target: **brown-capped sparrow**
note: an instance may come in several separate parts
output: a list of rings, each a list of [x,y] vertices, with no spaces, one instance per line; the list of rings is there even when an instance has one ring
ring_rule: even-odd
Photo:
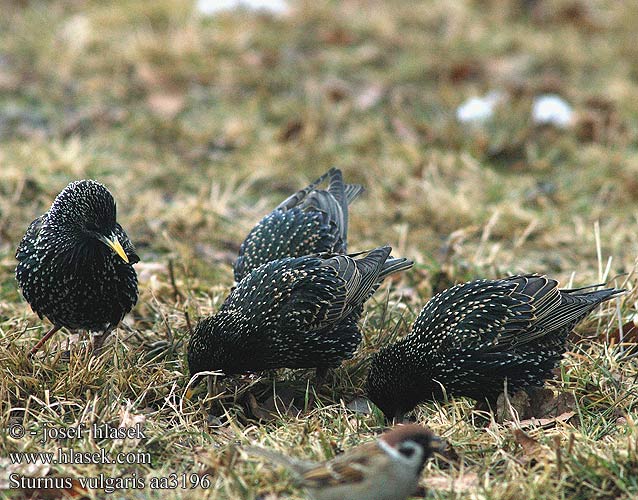
[[[420,475],[427,459],[436,451],[441,451],[441,440],[424,427],[416,424],[409,424],[398,426],[385,433],[377,440],[360,445],[326,462],[320,463],[304,461],[288,457],[273,451],[258,447],[243,447],[246,453],[260,456],[284,466],[294,474],[299,484],[314,500],[404,500],[417,490]]]

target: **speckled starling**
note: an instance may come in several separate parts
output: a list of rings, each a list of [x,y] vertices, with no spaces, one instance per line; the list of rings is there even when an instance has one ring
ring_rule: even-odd
[[[481,401],[493,402],[503,390],[506,378],[508,390],[515,390],[531,386],[540,386],[549,378],[565,352],[567,337],[571,330],[599,304],[622,292],[613,288],[585,292],[593,286],[577,289],[559,289],[557,281],[544,276],[525,275],[496,280],[479,280],[457,285],[435,296],[426,304],[414,324],[410,336],[381,350],[374,356],[367,380],[367,391],[370,399],[391,419],[412,409],[420,402],[433,399],[442,399],[444,394],[469,397]]]
[[[95,339],[94,349],[98,349],[107,335],[133,307],[137,299],[137,275],[132,265],[140,260],[124,229],[116,222],[116,204],[110,192],[102,184],[91,180],[82,180],[71,183],[57,196],[49,210],[31,223],[17,249],[16,257],[19,262],[16,269],[16,278],[26,300],[41,318],[46,317],[53,323],[53,327],[31,351],[33,355],[62,326],[74,331],[79,329],[104,333]]]
[[[194,330],[188,349],[188,362],[191,375],[203,371],[219,370],[227,375],[281,368],[317,368],[319,373],[327,368],[336,367],[344,360],[352,357],[361,339],[357,323],[363,308],[363,304],[374,292],[387,275],[410,268],[413,263],[407,259],[390,257],[391,248],[386,246],[368,252],[364,257],[356,258],[346,255],[289,257],[267,263],[254,270],[242,280],[226,299],[217,314],[200,321]]]
[[[363,190],[362,186],[344,184],[341,171],[333,168],[308,186],[289,197],[261,220],[250,232],[240,247],[239,255],[234,265],[234,275],[237,282],[262,264],[286,257],[299,257],[311,254],[324,253],[347,253],[348,206]],[[327,191],[317,187],[325,181],[329,181]]]

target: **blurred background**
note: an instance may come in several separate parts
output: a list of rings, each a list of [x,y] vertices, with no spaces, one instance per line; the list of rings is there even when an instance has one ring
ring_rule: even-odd
[[[612,274],[629,270],[637,253],[638,175],[636,116],[638,109],[638,5],[631,2],[585,0],[345,1],[242,0],[156,1],[3,1],[0,25],[0,250],[8,262],[29,221],[46,209],[56,194],[72,179],[95,178],[108,185],[118,202],[119,217],[147,263],[175,255],[198,276],[231,283],[229,266],[242,239],[258,219],[282,199],[334,165],[342,168],[348,182],[365,184],[368,193],[351,208],[350,238],[352,251],[390,242],[399,253],[417,260],[427,294],[435,276],[448,282],[478,275],[494,276],[515,271],[542,271],[568,278],[573,271],[585,282],[600,274],[613,254]],[[600,223],[601,256],[596,255],[595,222]]]

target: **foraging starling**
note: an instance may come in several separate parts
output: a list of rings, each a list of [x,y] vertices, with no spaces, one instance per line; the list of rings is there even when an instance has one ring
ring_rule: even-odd
[[[234,281],[238,282],[253,270],[265,263],[286,257],[299,257],[312,254],[325,253],[346,253],[347,249],[348,206],[363,190],[363,186],[344,184],[340,169],[333,168],[308,186],[286,199],[252,229],[240,247],[239,255],[234,265]],[[329,178],[328,190],[316,188]]]
[[[509,389],[515,390],[529,386],[540,386],[549,378],[565,351],[566,339],[571,330],[598,305],[623,291],[612,288],[594,291],[583,291],[587,288],[558,290],[558,282],[545,276],[525,275],[496,280],[478,280],[454,286],[433,297],[425,306],[414,324],[410,336],[381,350],[374,356],[367,380],[367,391],[370,398],[389,418],[397,417],[414,408],[419,402],[443,398],[444,393],[493,402],[503,390],[505,378]]]
[[[243,452],[260,456],[291,471],[299,484],[314,500],[405,500],[417,490],[419,480],[426,462],[434,452],[442,451],[441,440],[424,427],[414,424],[397,426],[385,433],[376,440],[362,444],[326,462],[319,463],[296,459],[268,449],[253,446],[243,448]]]
[[[82,180],[71,183],[57,196],[49,210],[31,223],[16,252],[17,261],[16,278],[26,300],[40,318],[47,317],[54,326],[31,351],[32,355],[62,326],[72,330],[80,329],[104,333],[95,339],[94,349],[98,349],[107,335],[133,307],[137,300],[137,275],[132,265],[140,260],[124,229],[116,222],[116,204],[110,192],[100,183],[90,180]]]
[[[188,362],[191,375],[203,371],[220,370],[226,375],[280,368],[318,368],[318,375],[325,369],[339,366],[343,360],[351,358],[361,339],[357,323],[363,309],[363,304],[374,292],[387,275],[410,268],[413,263],[407,259],[389,257],[391,248],[387,246],[370,251],[365,257],[356,259],[348,255],[289,257],[267,263],[254,270],[242,280],[226,299],[218,313],[199,322],[193,333],[188,350]]]

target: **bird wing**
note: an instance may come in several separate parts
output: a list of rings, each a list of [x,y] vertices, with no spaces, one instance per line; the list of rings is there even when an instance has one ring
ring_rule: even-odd
[[[274,210],[286,211],[298,206],[305,200],[308,195],[327,179],[332,176],[337,172],[341,173],[338,169],[333,168],[312,182],[305,188],[298,191],[281,202]]]
[[[422,310],[413,327],[413,335],[417,335],[419,340],[433,345],[434,350],[468,348],[497,342],[500,337],[513,335],[530,325],[534,317],[533,309],[527,297],[521,294],[512,295],[516,285],[502,280],[476,280],[449,288],[432,298]]]
[[[343,485],[360,483],[365,479],[372,464],[372,458],[376,452],[377,443],[373,441],[359,446],[353,451],[339,456],[325,463],[318,465],[304,473],[302,478],[303,484],[306,488],[319,489]]]
[[[370,252],[363,258],[355,259],[347,255],[336,255],[323,261],[322,266],[334,269],[338,277],[343,281],[344,285],[340,290],[336,301],[334,314],[340,318],[347,316],[353,309],[363,304],[378,287],[380,283],[379,277],[392,248],[386,246],[375,249]]]
[[[237,283],[253,270],[263,264],[278,259],[332,251],[335,246],[337,236],[333,228],[323,222],[322,214],[314,212],[304,212],[299,207],[286,211],[276,210],[265,216],[250,232],[242,244],[240,249],[238,258],[234,264],[234,276]]]
[[[558,289],[558,282],[545,276],[531,275],[515,276],[504,279],[517,285],[512,296],[521,296],[528,298],[529,304],[533,307],[534,319],[531,325],[523,331],[502,335],[500,342],[509,342],[518,346],[531,343],[550,334],[560,333],[559,337],[562,338],[569,333],[574,326],[598,305],[623,291],[611,288],[586,292],[582,291],[592,287],[567,290]]]
[[[341,170],[333,168],[304,188],[282,202],[270,213],[265,216],[250,232],[240,247],[238,258],[234,264],[235,281],[238,282],[252,270],[267,262],[286,257],[295,257],[326,252],[345,253],[347,248],[348,203],[358,195],[363,188],[355,185],[344,185]],[[327,190],[316,188],[328,179],[329,185]]]
[[[32,255],[33,248],[42,227],[45,218],[47,214],[45,213],[32,221],[17,248],[15,256],[18,261],[21,261],[28,258]]]

